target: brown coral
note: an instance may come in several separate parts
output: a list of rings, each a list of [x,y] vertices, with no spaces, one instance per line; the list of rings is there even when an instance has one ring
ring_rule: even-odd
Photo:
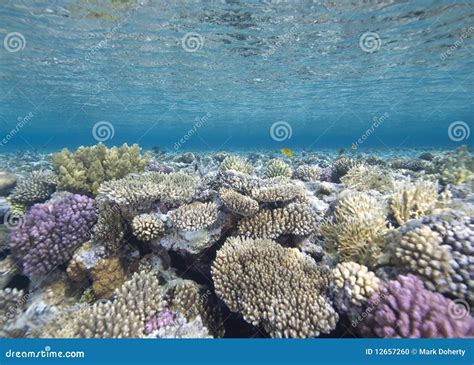
[[[142,215],[135,216],[132,223],[133,234],[140,240],[146,242],[150,241],[157,238],[161,234],[165,231],[165,224],[161,221],[157,215],[151,214],[140,214]]]
[[[254,214],[258,211],[259,207],[258,202],[251,198],[237,192],[231,189],[222,188],[219,192],[219,196],[226,208],[235,213],[241,215],[246,216],[250,216]]]
[[[190,204],[182,206],[170,212],[169,215],[171,220],[178,229],[185,231],[197,231],[212,225],[216,221],[218,213],[217,205],[213,202],[204,203],[200,202],[194,202]]]

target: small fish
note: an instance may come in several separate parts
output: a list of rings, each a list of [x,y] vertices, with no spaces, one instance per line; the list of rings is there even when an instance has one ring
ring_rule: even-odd
[[[280,149],[280,152],[284,155],[291,158],[292,156],[293,158],[294,153],[291,149],[287,148],[284,148]]]

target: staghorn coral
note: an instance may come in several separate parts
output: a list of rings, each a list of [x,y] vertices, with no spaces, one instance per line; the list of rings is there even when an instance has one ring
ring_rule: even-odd
[[[293,178],[298,179],[305,182],[315,182],[319,180],[321,176],[322,172],[322,170],[319,166],[311,165],[301,165],[299,166],[298,166],[293,174]]]
[[[150,241],[157,238],[161,234],[165,231],[165,225],[162,221],[157,214],[149,214],[145,213],[134,217],[132,222],[133,234],[140,240],[145,242]]]
[[[384,207],[381,202],[365,193],[354,192],[342,198],[336,205],[334,211],[335,222],[328,222],[322,225],[321,231],[325,238],[326,242],[331,246],[335,246],[344,261],[353,261],[370,267],[376,265],[381,254],[381,250],[384,242],[384,235],[387,231],[388,222],[386,220]]]
[[[431,292],[425,288],[422,281],[413,275],[400,276],[395,280],[389,282],[381,288],[380,292],[373,295],[369,301],[368,308],[371,308],[366,317],[359,325],[360,332],[366,337],[399,338],[437,338],[470,337],[474,336],[474,318],[469,315],[468,311],[463,310],[459,304],[446,298],[442,294]]]
[[[268,209],[266,208],[262,209],[253,216],[249,217],[245,217],[238,223],[238,230],[239,234],[247,237],[258,238],[276,238],[281,235],[288,234],[303,236],[315,233],[319,217],[315,211],[309,206],[304,204],[293,203],[284,208]]]
[[[224,171],[233,170],[239,172],[241,172],[247,174],[251,174],[255,171],[254,170],[253,166],[241,158],[237,156],[226,156],[220,165],[220,170],[226,172]]]
[[[99,338],[143,337],[146,320],[150,318],[157,312],[162,311],[166,304],[163,299],[163,293],[160,287],[158,279],[151,273],[142,272],[136,273],[115,292],[116,297],[114,301],[98,302],[92,306],[80,311],[75,319],[74,332],[74,337]]]
[[[212,266],[212,274],[216,292],[232,311],[241,313],[246,321],[256,326],[261,324],[272,337],[315,337],[322,333],[328,333],[335,328],[339,317],[324,294],[328,284],[328,279],[326,273],[319,269],[310,257],[293,248],[285,248],[270,240],[257,240],[236,237],[228,239],[224,245],[217,253],[216,258]]]
[[[417,219],[429,214],[432,209],[434,209],[438,200],[438,187],[436,183],[420,179],[414,182],[406,181],[395,183],[395,190],[391,197],[390,208],[396,222],[401,225],[411,219]]]
[[[10,235],[10,246],[15,257],[21,259],[24,273],[29,276],[45,274],[59,265],[66,263],[72,256],[73,251],[90,238],[90,230],[97,220],[97,216],[93,200],[85,196],[74,194],[68,194],[61,198],[50,203],[34,205],[25,216],[23,224]]]
[[[225,207],[231,211],[237,214],[245,216],[249,216],[253,215],[258,211],[259,207],[258,202],[251,198],[237,192],[231,189],[223,188],[219,190],[219,196]]]
[[[367,267],[350,261],[337,264],[337,266],[332,270],[333,276],[332,284],[335,294],[334,302],[339,310],[347,313],[353,306],[360,307],[365,304],[374,293],[378,291],[380,284],[380,279],[376,277],[372,271],[369,271]]]
[[[50,198],[53,193],[56,191],[57,179],[55,175],[49,172],[43,171],[36,171],[32,172],[24,178],[20,180],[8,198],[14,203],[26,205],[31,205],[35,203],[43,202]]]
[[[120,147],[107,148],[104,144],[100,143],[94,146],[88,147],[81,146],[76,151],[72,152],[65,148],[61,152],[53,154],[52,159],[54,169],[59,177],[59,188],[75,192],[88,193],[96,193],[100,185],[105,181],[122,178],[130,173],[143,171],[149,160],[148,154],[141,155],[141,148],[137,145],[128,146],[126,143]]]
[[[292,173],[291,167],[283,161],[281,160],[273,159],[268,162],[265,173],[266,178],[285,177],[291,177]]]
[[[182,206],[170,212],[169,216],[174,225],[180,230],[187,231],[197,231],[210,226],[217,220],[218,211],[217,206],[214,202],[203,203],[201,202],[192,202],[194,203]]]
[[[382,192],[386,192],[391,190],[393,186],[393,179],[388,171],[383,170],[377,166],[374,166],[359,164],[351,168],[340,180],[347,187],[361,191],[372,190],[376,190]]]

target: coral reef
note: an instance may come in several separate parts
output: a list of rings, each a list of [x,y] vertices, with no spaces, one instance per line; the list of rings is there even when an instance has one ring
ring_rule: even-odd
[[[342,156],[335,161],[333,167],[331,179],[335,182],[339,183],[341,178],[345,175],[346,175],[349,170],[359,164],[359,162],[351,158]]]
[[[365,320],[360,323],[358,327],[364,336],[388,338],[398,337],[407,338],[437,338],[470,337],[474,336],[474,318],[459,304],[446,298],[442,294],[431,292],[425,288],[422,281],[413,275],[400,276],[395,280],[389,282],[381,288],[380,292],[373,295],[368,304],[369,311]]]
[[[259,207],[258,202],[251,198],[237,192],[231,189],[222,188],[219,192],[219,196],[225,207],[234,213],[244,216],[249,216],[254,215],[258,211]]]
[[[270,209],[264,208],[251,217],[245,217],[238,223],[238,233],[244,236],[255,238],[276,238],[282,235],[287,234],[302,236],[311,234],[316,232],[318,222],[320,218],[316,212],[309,206],[305,204],[292,203],[283,208]]]
[[[0,195],[5,195],[17,184],[17,180],[18,180],[16,175],[6,171],[0,171]]]
[[[333,276],[332,284],[335,294],[334,302],[338,309],[344,312],[348,312],[353,306],[360,307],[366,303],[374,293],[379,290],[380,280],[373,272],[369,271],[367,267],[351,261],[337,264],[335,268],[332,270]]]
[[[321,176],[322,172],[322,170],[319,166],[309,165],[299,165],[295,170],[293,174],[293,177],[302,181],[307,182],[315,182],[319,180]]]
[[[221,171],[226,171],[231,170],[247,174],[251,174],[255,171],[254,170],[253,166],[238,156],[228,156],[224,158],[225,159],[221,162],[220,167]]]
[[[284,177],[291,177],[292,173],[291,167],[283,161],[281,160],[274,159],[269,161],[266,168],[265,175],[267,178]]]
[[[132,223],[133,234],[140,240],[145,242],[150,241],[159,237],[165,230],[165,225],[162,221],[157,214],[152,214],[144,213],[134,217]]]
[[[334,209],[334,214],[335,222],[329,221],[322,225],[321,231],[328,245],[336,247],[343,261],[352,261],[369,266],[376,265],[381,254],[384,241],[384,235],[388,229],[388,224],[386,217],[385,209],[382,203],[376,199],[365,193],[356,192],[352,192],[339,200]]]
[[[434,209],[438,200],[438,187],[436,183],[420,179],[414,182],[406,181],[395,183],[395,190],[391,197],[391,210],[396,222],[401,225],[411,219],[418,219],[430,213],[432,209]]]
[[[170,212],[169,216],[174,225],[180,230],[187,231],[197,231],[212,225],[216,221],[218,212],[216,204],[212,202],[208,203],[195,202],[188,205],[184,205]]]
[[[130,173],[143,171],[149,160],[149,156],[140,154],[141,150],[138,145],[129,146],[126,144],[120,147],[113,147],[109,149],[101,143],[91,147],[80,146],[74,153],[65,148],[59,153],[53,154],[52,159],[54,169],[59,177],[59,188],[80,193],[96,193],[101,183],[105,181],[122,178]]]
[[[87,197],[76,194],[69,194],[50,203],[38,204],[34,205],[25,216],[23,224],[11,233],[10,246],[14,255],[21,260],[24,273],[29,276],[45,274],[59,265],[66,263],[71,257],[74,250],[90,238],[90,232],[97,219],[96,211],[93,200]]]
[[[43,171],[35,171],[19,181],[10,195],[9,198],[14,203],[29,205],[46,201],[55,192],[57,184],[57,179],[55,175],[49,172]]]
[[[328,279],[323,270],[319,269],[310,257],[303,254],[295,249],[285,248],[270,240],[256,240],[245,238],[230,238],[218,252],[212,268],[212,274],[217,294],[232,311],[241,313],[246,321],[254,325],[261,325],[273,337],[315,337],[322,333],[329,333],[336,325],[339,317],[324,294],[328,284]]]
[[[349,170],[340,180],[346,187],[358,190],[360,191],[375,190],[382,192],[386,192],[391,190],[393,186],[393,180],[389,172],[383,170],[377,166],[373,166],[360,164],[349,169]]]
[[[24,334],[15,326],[15,321],[26,308],[28,296],[26,293],[21,290],[8,288],[0,290],[0,338],[11,337],[20,337]]]

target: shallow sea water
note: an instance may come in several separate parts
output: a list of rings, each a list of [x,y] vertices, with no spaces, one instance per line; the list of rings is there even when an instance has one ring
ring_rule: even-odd
[[[474,5],[468,1],[384,1],[370,2],[298,1],[158,1],[148,0],[96,1],[76,0],[10,1],[0,3],[0,216],[0,337],[474,337],[474,168],[472,145],[474,78]]]

